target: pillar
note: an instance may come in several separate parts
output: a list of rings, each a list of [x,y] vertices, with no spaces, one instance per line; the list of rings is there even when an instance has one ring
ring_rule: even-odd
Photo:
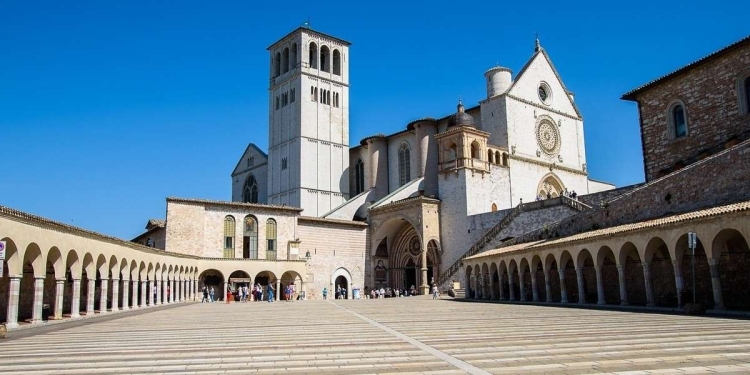
[[[504,273],[498,272],[499,279],[498,284],[499,282],[499,300],[503,301],[504,300],[505,300],[503,284],[504,282]]]
[[[95,303],[94,305],[95,299],[95,279],[87,279],[87,295],[86,316],[94,315]]]
[[[156,291],[156,301],[154,301],[155,306],[156,305],[163,304],[162,298],[162,294],[163,280],[157,280],[155,281]]]
[[[524,276],[525,272],[519,272],[519,283],[520,301],[522,302],[526,302],[526,286]]]
[[[198,297],[198,287],[197,283],[198,283],[197,279],[194,279],[193,282],[193,300],[196,301]],[[201,297],[202,299],[202,296]]]
[[[531,272],[531,280],[532,294],[533,302],[539,302],[539,297],[537,287],[536,272]]]
[[[132,288],[131,305],[134,310],[137,306],[138,308],[138,280],[132,280],[131,283]]]
[[[140,282],[141,293],[140,296],[140,302],[139,307],[145,307],[146,305],[146,299],[148,294],[147,287],[147,281],[144,280]]]
[[[120,298],[119,293],[120,279],[116,278],[112,278],[112,293],[113,297],[111,310],[114,312],[119,310]]]
[[[56,279],[55,298],[55,305],[54,303],[55,308],[52,320],[62,320],[63,307],[64,287],[65,279]]]
[[[170,303],[174,303],[175,301],[175,281],[173,277],[170,281],[170,285],[171,284],[169,288],[170,291],[169,296],[169,301]],[[226,291],[226,282],[225,285],[224,294]]]
[[[428,272],[427,263],[427,254],[426,245],[423,245],[423,249],[421,253],[421,260],[422,264],[421,273],[422,282],[421,289],[421,295],[430,295],[430,289],[429,280],[427,280],[427,270]],[[351,285],[346,292],[349,293],[349,289],[351,289]]]
[[[107,311],[108,289],[109,279],[105,279],[103,277],[101,281],[100,294],[100,302],[99,306],[100,314],[106,313]]]
[[[549,271],[545,271],[544,274],[545,286],[546,298],[546,302],[550,303],[552,300],[551,286],[549,278]]]
[[[644,262],[642,264],[644,276],[645,286],[647,301],[647,306],[655,306],[653,286],[652,284],[650,268],[650,263]]]
[[[509,286],[509,292],[510,296],[509,297],[509,301],[516,301],[515,291],[514,290],[514,286],[513,282],[512,273],[509,272],[508,274]]]
[[[678,301],[678,307],[682,307],[684,302],[682,300],[682,296],[684,288],[684,283],[682,273],[682,265],[680,260],[672,260],[675,277],[676,288]]]
[[[563,269],[558,269],[559,279],[560,279],[561,297],[561,303],[568,303],[568,299],[566,286],[565,281],[565,270]]]
[[[17,275],[13,275],[8,277],[10,278],[8,299],[7,318],[6,328],[14,328],[18,326],[18,311],[20,291],[20,286],[21,276]]]
[[[123,287],[122,302],[122,310],[129,310],[129,280],[123,280],[122,287]]]
[[[280,279],[277,279],[276,282],[276,286],[275,301],[279,301],[280,300],[280,296],[282,292],[281,289]],[[346,293],[348,298],[350,295],[351,297],[351,285],[348,285]]]
[[[597,298],[598,296],[597,304],[602,305],[606,304],[605,297],[603,282],[603,279],[601,267],[595,267],[597,287]]]
[[[619,285],[620,293],[620,305],[628,305],[626,285],[625,272],[625,268],[622,264],[617,266],[618,272]]]
[[[44,277],[34,277],[34,297],[33,304],[32,317],[31,324],[38,324],[43,322],[42,317],[43,302],[44,288]]]
[[[183,302],[187,300],[187,280],[182,280],[181,283],[181,301],[183,301]]]
[[[586,302],[585,287],[583,273],[583,268],[581,267],[576,267],[575,269],[577,281],[578,292],[579,296],[578,301],[579,304],[585,304]]]
[[[73,279],[73,286],[71,304],[71,317],[76,318],[80,317],[80,308],[81,286],[81,279]]]
[[[713,290],[714,304],[714,310],[721,310],[725,309],[723,302],[723,298],[722,293],[720,276],[719,269],[719,259],[708,259],[709,264]]]

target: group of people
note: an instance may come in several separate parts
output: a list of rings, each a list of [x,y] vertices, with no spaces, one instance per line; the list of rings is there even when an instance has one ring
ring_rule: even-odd
[[[245,285],[239,286],[235,289],[228,285],[227,284],[226,297],[226,303],[230,303],[231,299],[235,299],[239,302],[245,302],[252,301],[259,302],[264,300],[264,294],[266,298],[267,302],[273,302],[275,290],[272,284],[267,285],[267,289],[264,293],[264,287],[259,284],[252,285],[252,288]],[[213,286],[206,286],[204,285],[202,289],[202,298],[201,303],[210,303],[215,302],[215,291]],[[294,285],[288,285],[285,290],[285,296],[287,301],[292,301],[295,294]],[[236,299],[234,295],[236,292]]]
[[[214,288],[212,287],[208,287],[204,285],[202,289],[202,298],[201,303],[210,303],[214,302]]]
[[[566,187],[561,194],[563,196],[576,200],[578,196],[575,190],[569,192]],[[546,192],[546,196],[540,193],[536,198],[537,202],[545,199],[551,199],[552,197],[551,192]]]
[[[335,299],[347,299],[347,289],[344,287],[339,286],[341,285],[337,285],[336,288],[335,295]],[[322,291],[322,295],[324,300],[326,300],[329,292],[327,288],[325,286]],[[357,296],[353,296],[354,298],[358,298]]]
[[[402,297],[415,296],[419,294],[417,289],[413,284],[409,289],[403,288],[375,288],[370,291],[370,299],[377,299],[397,297]],[[438,299],[440,294],[436,284],[432,284],[431,293],[433,295],[433,299]]]

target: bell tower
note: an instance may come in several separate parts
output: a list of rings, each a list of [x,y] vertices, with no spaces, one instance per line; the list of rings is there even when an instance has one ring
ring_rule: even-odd
[[[349,113],[348,109],[349,89],[348,54],[350,43],[335,37],[313,30],[306,23],[267,48],[270,55],[268,185],[268,204],[301,207],[305,216],[320,216],[348,200],[349,136]]]

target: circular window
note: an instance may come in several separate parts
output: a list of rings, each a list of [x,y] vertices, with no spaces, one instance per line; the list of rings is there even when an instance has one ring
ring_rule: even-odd
[[[554,155],[559,151],[560,145],[560,136],[556,124],[546,120],[542,120],[537,126],[536,136],[538,145],[542,151],[549,155]]]
[[[541,82],[538,88],[538,95],[541,101],[545,104],[549,104],[551,100],[552,96],[551,90],[548,85],[544,82]]]

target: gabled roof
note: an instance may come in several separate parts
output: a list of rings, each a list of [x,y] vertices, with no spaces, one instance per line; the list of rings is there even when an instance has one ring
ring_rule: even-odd
[[[244,158],[244,157],[248,152],[251,149],[255,150],[258,153],[267,161],[268,157],[269,156],[253,143],[249,143],[244,152],[243,152],[236,165],[232,172],[231,176],[233,176],[237,173],[241,163]],[[259,166],[263,164],[264,163],[259,163],[255,166]]]
[[[145,229],[148,230],[155,228],[163,228],[167,225],[165,220],[157,219],[150,219],[147,223]]]
[[[747,44],[750,44],[750,35],[721,49],[701,58],[667,74],[653,80],[622,95],[621,99],[626,100],[635,101],[638,94],[651,87],[676,76],[693,68],[697,67],[714,60]]]

